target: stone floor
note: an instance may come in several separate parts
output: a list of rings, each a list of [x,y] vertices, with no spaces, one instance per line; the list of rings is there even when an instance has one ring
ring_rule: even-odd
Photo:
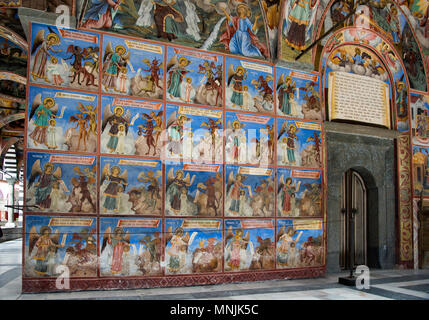
[[[14,240],[0,243],[0,300],[111,300],[115,299],[128,300],[174,300],[179,299],[202,300],[429,300],[429,270],[370,270],[370,289],[359,290],[354,287],[348,287],[338,284],[338,278],[342,274],[329,274],[323,278],[311,279],[281,280],[202,286],[163,288],[131,290],[96,291],[32,294],[21,294],[21,256],[22,240]]]

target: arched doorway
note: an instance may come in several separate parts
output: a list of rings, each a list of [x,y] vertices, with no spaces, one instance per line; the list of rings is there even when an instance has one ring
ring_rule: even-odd
[[[367,199],[367,188],[363,179],[359,173],[353,169],[349,169],[344,173],[342,181],[341,199],[342,205],[341,214],[341,240],[340,263],[341,270],[350,267],[350,255],[353,251],[353,262],[354,266],[363,265],[367,265],[367,210],[368,206]],[[353,218],[353,225],[350,223]],[[354,248],[352,252],[352,245]]]

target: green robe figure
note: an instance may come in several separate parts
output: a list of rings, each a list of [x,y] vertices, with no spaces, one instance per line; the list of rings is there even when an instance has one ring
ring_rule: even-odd
[[[168,87],[167,91],[169,94],[171,99],[172,98],[181,98],[181,86],[184,75],[188,73],[188,72],[192,72],[191,70],[187,70],[186,67],[192,62],[188,60],[188,59],[184,57],[180,57],[179,60],[178,64],[175,64],[172,68],[172,69],[169,73]]]
[[[310,22],[311,10],[315,5],[318,0],[296,0],[292,6],[291,11],[287,19],[290,21],[290,27],[287,36],[285,40],[288,45],[297,50],[304,50],[305,46],[306,30]]]

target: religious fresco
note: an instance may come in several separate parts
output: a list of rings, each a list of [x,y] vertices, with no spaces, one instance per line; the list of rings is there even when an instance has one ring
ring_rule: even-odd
[[[96,161],[96,157],[92,156],[72,155],[28,152],[26,162],[26,177],[25,194],[27,210],[35,212],[81,213],[82,214],[95,213],[97,209],[96,197],[97,193]]]
[[[410,104],[412,116],[412,122],[411,120],[412,127],[413,143],[424,146],[429,146],[429,95],[421,94],[410,92]]]
[[[323,222],[321,219],[278,219],[277,223],[276,264],[277,268],[297,268],[321,265],[323,264],[324,253],[323,249],[324,245],[323,234],[323,230],[322,226]]]
[[[312,56],[311,51],[308,52],[296,62],[295,59],[301,51],[307,48],[312,42],[317,32],[318,14],[320,15],[326,4],[324,0],[299,0],[295,1],[283,1],[283,5],[281,9],[281,18],[279,32],[279,36],[278,57],[283,60],[296,64],[303,64],[312,65]]]
[[[101,213],[106,214],[137,215],[161,215],[162,205],[162,162],[154,160],[145,160],[130,158],[100,157],[100,204]]]
[[[274,206],[275,200],[274,196],[275,184],[274,180],[275,170],[271,168],[235,166],[233,165],[225,165],[225,191],[226,195],[225,206],[225,215],[232,217],[244,216],[247,217],[267,217],[274,216]]]
[[[427,82],[425,73],[420,71],[424,70],[425,61],[424,61],[411,26],[402,11],[394,2],[371,0],[369,5],[357,5],[356,13],[347,19],[331,32],[334,33],[335,31],[344,27],[355,27],[355,38],[360,38],[359,33],[363,33],[364,29],[371,31],[380,35],[384,38],[386,43],[392,44],[395,50],[402,57],[410,83],[410,88],[416,90],[423,91],[427,91]],[[318,28],[318,34],[321,35],[323,30],[327,30],[345,18],[352,9],[352,5],[349,0],[342,0],[332,4],[325,12],[323,18],[320,22]],[[313,50],[313,57],[315,58],[318,52],[322,52],[323,48],[327,40],[323,40],[317,45],[317,49]],[[372,36],[365,36],[370,40]],[[380,47],[375,49],[380,52]]]
[[[158,219],[115,218],[100,218],[100,229],[102,237],[100,237],[101,246],[100,257],[100,272],[101,276],[154,276],[162,274],[161,264],[162,244],[162,221]]]
[[[272,66],[252,62],[244,60],[227,57],[225,68],[227,72],[225,79],[225,108],[243,111],[274,114],[274,71]]]
[[[274,160],[274,151],[275,139],[274,120],[272,117],[260,116],[255,115],[230,112],[226,112],[225,121],[226,125],[225,140],[225,160],[227,163],[240,164],[257,164],[266,165],[273,164]]]
[[[222,221],[219,219],[166,219],[165,224],[165,274],[169,275],[176,274],[193,274],[215,272],[222,272],[222,252],[223,248],[222,237]]]
[[[164,112],[162,103],[124,98],[107,96],[102,96],[101,101],[101,108],[102,112],[101,123],[100,149],[102,153],[112,154],[160,157],[162,141],[161,135],[163,126],[163,116]]]
[[[258,0],[234,1],[218,1],[214,3],[198,0],[185,0],[181,1],[167,0],[142,0],[139,4],[132,0],[117,1],[97,0],[87,0],[83,10],[83,19],[80,23],[80,27],[87,29],[93,29],[118,33],[153,40],[167,42],[184,46],[245,56],[262,59],[270,59],[268,40],[262,14],[261,5]]]
[[[0,3],[0,7],[6,7],[10,8],[19,7],[22,5],[21,0],[1,0]]]
[[[26,76],[27,66],[27,60],[28,58],[27,53],[27,49],[12,41],[7,38],[2,36],[0,31],[0,63],[2,71],[9,71],[18,74],[22,76]]]
[[[222,163],[223,159],[223,138],[222,134],[223,126],[223,112],[220,110],[200,108],[179,105],[167,105],[166,114],[167,143],[164,147],[164,154],[166,159],[177,159],[190,160],[208,163]]]
[[[0,70],[0,95],[24,100],[26,97],[26,80],[23,84],[20,80],[16,81],[18,77],[23,79],[23,77],[13,74],[13,75],[15,79],[11,80],[8,79],[11,77],[5,76],[7,77],[2,77],[7,73],[5,72],[1,72]],[[10,75],[10,73],[7,74]]]
[[[57,150],[95,153],[97,151],[98,135],[98,96],[93,94],[86,94],[78,92],[67,92],[60,90],[40,87],[30,86],[28,100],[29,101],[27,131],[27,147],[32,149]]]
[[[412,147],[413,153],[412,159],[413,169],[413,176],[414,180],[413,184],[414,190],[414,196],[419,196],[423,193],[424,196],[429,196],[429,163],[428,159],[429,155],[429,148],[416,145]]]
[[[284,0],[261,0],[262,8],[263,6],[263,11],[266,21],[268,33],[271,56],[275,57],[277,52],[278,36],[278,29],[280,24],[281,12],[282,7]]]
[[[165,170],[166,174],[165,201],[165,215],[172,216],[223,216],[223,182],[222,173],[223,165],[190,163],[179,163],[170,161],[166,163]]]
[[[321,171],[301,170],[294,169],[278,168],[277,171],[277,216],[288,217],[318,217],[322,216],[322,199],[323,195],[322,190],[322,175]]]
[[[204,52],[192,51],[179,48],[167,47],[167,62],[166,71],[167,75],[166,82],[166,99],[173,102],[196,104],[215,107],[222,107],[223,103],[223,57],[218,55],[209,54]]]
[[[100,46],[100,38],[97,34],[52,26],[36,23],[31,24],[31,52],[29,77],[31,82],[40,84],[56,86],[65,88],[78,89],[93,91],[98,91],[100,54],[99,50]]]
[[[27,215],[25,218],[25,250],[24,255],[25,263],[23,266],[25,276],[38,278],[49,277],[57,277],[64,273],[66,267],[67,268],[69,277],[75,278],[79,277],[93,277],[97,276],[97,266],[98,262],[97,253],[97,227],[96,218],[82,217],[73,217],[37,216]]]
[[[103,58],[101,83],[103,92],[108,93],[128,95],[133,96],[154,99],[162,99],[163,95],[164,83],[163,79],[164,75],[164,48],[163,46],[141,41],[129,40],[118,37],[103,35]]]
[[[225,236],[224,259],[224,270],[227,272],[236,272],[252,270],[267,270],[274,269],[275,265],[274,219],[239,219],[229,220],[224,221]]]
[[[301,167],[320,168],[322,167],[321,130],[321,125],[318,123],[277,118],[277,165],[284,166],[292,166]]]
[[[277,80],[276,84],[277,98],[277,113],[284,116],[298,118],[303,118],[307,120],[321,120],[322,117],[321,108],[319,81],[319,77],[317,75],[280,67],[276,67]]]

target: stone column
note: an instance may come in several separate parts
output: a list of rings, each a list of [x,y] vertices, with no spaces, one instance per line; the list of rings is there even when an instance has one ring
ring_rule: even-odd
[[[15,200],[15,187],[16,179],[14,178],[8,178],[7,180],[9,184],[9,191],[8,195],[7,204],[13,207],[7,207],[8,215],[8,221],[5,225],[6,228],[13,228],[17,226],[14,222],[14,208],[13,208]]]

